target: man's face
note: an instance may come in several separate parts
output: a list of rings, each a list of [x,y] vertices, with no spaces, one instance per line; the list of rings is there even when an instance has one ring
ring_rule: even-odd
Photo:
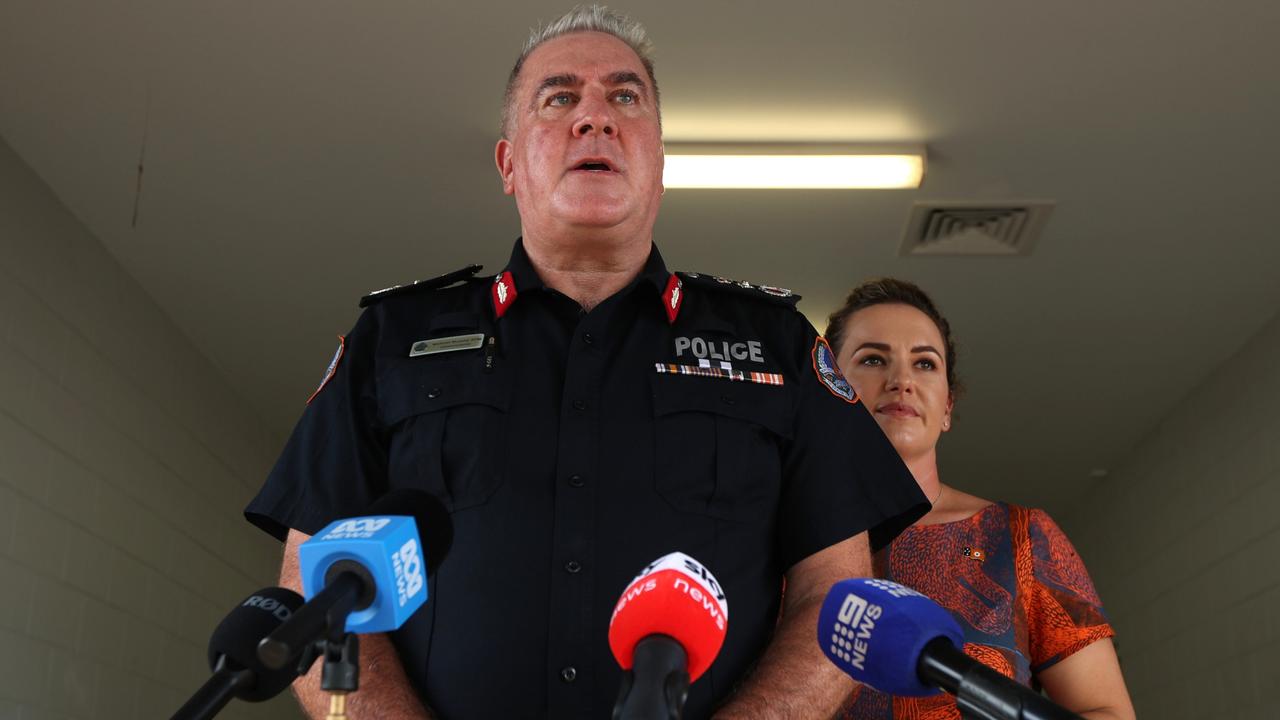
[[[505,193],[515,196],[526,234],[554,237],[573,231],[615,230],[625,237],[650,236],[662,195],[663,151],[656,104],[646,71],[636,53],[618,39],[605,33],[587,32],[563,36],[540,45],[526,59],[513,97],[511,137],[497,142],[496,159]]]

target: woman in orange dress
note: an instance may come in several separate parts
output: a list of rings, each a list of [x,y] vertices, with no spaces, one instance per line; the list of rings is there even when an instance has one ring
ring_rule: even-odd
[[[940,481],[937,464],[937,441],[951,426],[956,393],[955,352],[949,325],[926,294],[910,282],[882,278],[854,288],[843,307],[831,316],[826,336],[845,375],[896,449],[933,505],[932,510],[873,556],[876,574],[917,589],[947,608],[965,631],[965,652],[1022,684],[1043,689],[1053,701],[1087,718],[1128,719],[1135,717],[1111,639],[1113,632],[1083,563],[1064,534],[1044,511],[979,498]],[[891,697],[861,686],[847,704],[841,717],[860,720],[938,720],[961,717],[953,697],[944,694],[926,698]]]

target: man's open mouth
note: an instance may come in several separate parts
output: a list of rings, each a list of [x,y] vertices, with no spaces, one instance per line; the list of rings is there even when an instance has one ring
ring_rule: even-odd
[[[600,159],[589,159],[580,163],[572,168],[575,170],[594,172],[614,172],[615,170],[607,161]]]

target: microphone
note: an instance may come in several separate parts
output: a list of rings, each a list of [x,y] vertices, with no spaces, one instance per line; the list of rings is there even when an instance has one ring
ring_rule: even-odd
[[[172,720],[204,720],[214,717],[234,696],[252,702],[264,701],[282,692],[298,675],[296,668],[290,667],[277,669],[269,668],[259,661],[255,650],[259,641],[289,618],[304,602],[300,595],[285,588],[267,587],[251,595],[234,608],[215,629],[209,642],[208,657],[213,676],[172,716]]]
[[[951,614],[925,595],[897,583],[881,579],[861,578],[837,582],[826,597],[819,617],[817,639],[826,657],[853,679],[889,695],[922,697],[937,694],[940,688],[955,696],[961,713],[978,720],[1080,720],[1079,716],[1058,706],[1042,696],[963,653],[963,631]]]
[[[258,656],[267,667],[280,668],[294,661],[324,634],[385,632],[399,628],[427,599],[426,577],[443,559],[452,543],[452,523],[444,506],[433,495],[413,489],[395,489],[373,502],[362,516],[334,521],[298,547],[298,557],[306,604],[258,646]],[[420,539],[420,532],[425,533],[426,545]]]
[[[718,582],[700,563],[679,551],[662,557],[645,567],[627,587],[616,605],[609,624],[608,640],[615,659],[626,673],[612,716],[614,720],[680,720],[690,685],[707,670],[722,647],[726,635],[728,616],[726,600]]]

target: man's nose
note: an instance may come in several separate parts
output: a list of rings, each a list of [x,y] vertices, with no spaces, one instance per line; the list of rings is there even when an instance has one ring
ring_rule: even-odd
[[[580,115],[572,128],[576,137],[584,137],[595,134],[611,137],[616,136],[617,128],[607,101],[601,100],[585,100],[579,105]]]

